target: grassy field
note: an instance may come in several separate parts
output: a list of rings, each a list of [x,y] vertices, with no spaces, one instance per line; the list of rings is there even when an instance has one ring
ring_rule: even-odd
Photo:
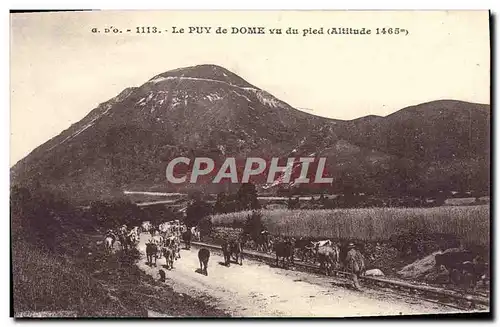
[[[435,234],[445,234],[452,235],[465,242],[471,244],[489,247],[490,219],[490,210],[488,204],[478,206],[453,206],[426,208],[375,208],[320,210],[286,210],[282,209],[262,211],[262,222],[272,234],[319,237],[338,239],[353,239],[367,241],[381,241],[388,240],[391,236],[412,233]],[[252,212],[238,212],[212,216],[212,223],[216,226],[237,226],[242,224]]]

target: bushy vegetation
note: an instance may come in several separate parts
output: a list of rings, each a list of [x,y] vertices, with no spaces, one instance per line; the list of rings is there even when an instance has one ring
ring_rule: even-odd
[[[181,296],[164,283],[158,281],[142,272],[135,264],[141,255],[135,248],[126,252],[120,250],[112,254],[107,253],[102,245],[104,228],[109,225],[136,220],[137,211],[132,211],[127,215],[126,208],[133,209],[126,203],[100,203],[85,211],[65,200],[62,194],[55,194],[42,189],[12,188],[11,193],[12,254],[13,300],[14,314],[22,312],[57,311],[74,311],[78,317],[146,317],[149,310],[177,316],[224,316],[224,313],[188,296]]]
[[[254,184],[250,183],[243,183],[235,194],[228,194],[221,191],[217,196],[216,202],[214,206],[214,213],[225,213],[248,210],[253,210],[260,209],[260,204],[258,198],[257,190]]]
[[[490,220],[489,206],[457,206],[453,207],[413,208],[373,208],[351,209],[317,210],[262,210],[262,222],[272,234],[278,234],[296,236],[322,237],[337,239],[352,239],[366,241],[381,241],[388,240],[395,235],[416,234],[436,234],[449,235],[457,238],[466,243],[484,246],[489,246]],[[250,211],[243,211],[212,216],[212,223],[216,226],[236,227],[243,224],[251,213]]]

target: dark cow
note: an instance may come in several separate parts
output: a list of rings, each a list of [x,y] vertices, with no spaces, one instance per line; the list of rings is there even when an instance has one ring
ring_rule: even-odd
[[[121,245],[123,250],[126,251],[128,251],[130,244],[130,240],[127,236],[128,233],[126,224],[117,229],[117,231],[116,234]]]
[[[294,244],[293,240],[289,239],[287,240],[277,242],[274,246],[274,248],[276,255],[276,266],[279,266],[279,258],[282,258],[282,265],[284,268],[288,268],[289,263],[293,264],[294,260]]]
[[[189,250],[191,245],[192,236],[192,231],[189,227],[187,230],[188,231],[183,232],[182,237],[183,241],[185,244],[185,248]]]
[[[299,259],[304,262],[308,261],[308,259],[313,259],[315,255],[315,247],[311,238],[300,237],[295,243],[295,250]]]
[[[207,267],[208,269],[208,263],[210,255],[210,251],[209,250],[205,248],[201,248],[198,252],[198,256],[200,264],[200,268],[201,272],[208,276],[208,272]]]
[[[479,281],[484,281],[488,272],[488,268],[489,268],[488,264],[477,258],[475,258],[474,261],[467,261],[462,263],[461,268],[461,272],[463,276],[464,280],[463,285],[467,288],[471,288],[475,290]]]
[[[165,282],[166,280],[166,275],[164,270],[162,269],[159,270],[160,280],[161,282]]]
[[[356,249],[355,245],[351,243],[347,247],[347,251],[345,259],[344,264],[345,269],[352,274],[353,284],[356,289],[360,289],[359,280],[358,282],[358,277],[364,274],[366,268],[365,265],[365,261],[364,257],[360,251]]]
[[[462,264],[465,262],[472,262],[475,257],[473,253],[469,251],[459,251],[455,252],[447,252],[440,254],[436,254],[435,259],[435,269],[438,270],[443,266],[445,267],[449,274],[448,277],[450,282],[458,282],[457,272],[460,272],[462,269]]]
[[[262,230],[257,236],[256,234],[255,241],[257,248],[258,251],[261,251],[266,253],[269,252],[269,243],[270,235],[268,231],[266,230]]]
[[[317,253],[317,259],[320,264],[320,270],[324,271],[327,276],[334,270],[339,269],[339,263],[340,249],[337,245],[333,244],[331,245],[327,245],[319,247]]]
[[[225,265],[229,267],[230,266],[231,252],[230,242],[225,240],[221,247],[223,253]]]
[[[225,265],[230,267],[230,263],[232,257],[238,264],[242,265],[243,255],[243,249],[242,242],[237,240],[226,240],[222,245],[222,250],[224,257]]]
[[[243,255],[243,249],[242,242],[237,240],[234,240],[230,242],[230,247],[231,255],[238,264],[239,262],[239,265],[242,265]]]
[[[488,270],[488,266],[479,255],[475,255],[472,251],[457,251],[455,252],[446,252],[435,256],[436,263],[435,267],[438,271],[443,265],[448,272],[449,282],[457,284],[461,283],[465,287],[469,287],[476,288],[477,282],[483,279]]]
[[[156,262],[158,254],[158,247],[156,244],[152,243],[147,243],[146,246],[146,250],[147,262],[149,266],[152,266],[153,264],[153,256],[154,258],[154,266],[156,266]]]

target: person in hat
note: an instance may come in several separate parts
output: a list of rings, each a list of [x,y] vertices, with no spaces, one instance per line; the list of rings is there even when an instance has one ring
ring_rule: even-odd
[[[347,245],[346,264],[346,270],[352,274],[353,284],[354,287],[359,290],[360,288],[358,277],[364,273],[365,269],[365,261],[363,256],[359,250],[357,249],[355,244],[351,242]]]

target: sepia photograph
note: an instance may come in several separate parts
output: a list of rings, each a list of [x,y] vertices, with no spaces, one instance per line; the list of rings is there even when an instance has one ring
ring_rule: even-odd
[[[490,12],[486,10],[394,11],[243,11],[106,10],[96,11],[10,12],[10,223],[11,317],[16,318],[288,318],[491,317],[491,120],[491,85]]]

